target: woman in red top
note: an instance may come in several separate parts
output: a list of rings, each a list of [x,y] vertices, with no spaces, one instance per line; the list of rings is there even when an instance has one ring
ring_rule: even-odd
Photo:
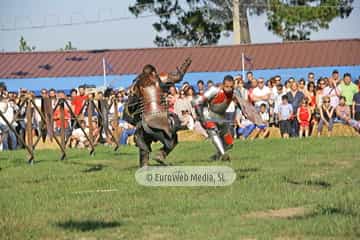
[[[312,110],[314,110],[316,106],[316,90],[315,83],[313,82],[309,82],[307,86],[307,88],[306,95],[309,101],[309,106],[310,106]]]
[[[301,104],[297,111],[297,118],[299,122],[300,127],[299,130],[299,135],[301,139],[305,131],[305,137],[308,137],[309,135],[309,130],[311,115],[311,110],[306,99],[304,99]]]

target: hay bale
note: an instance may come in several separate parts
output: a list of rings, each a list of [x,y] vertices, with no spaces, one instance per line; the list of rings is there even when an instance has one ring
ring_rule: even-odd
[[[281,138],[281,136],[280,129],[275,127],[268,127],[268,129],[269,133],[265,137],[259,128],[257,128],[249,135],[248,139],[252,140],[257,138],[261,139],[266,138]]]
[[[335,123],[333,129],[331,136],[360,136],[360,134],[352,127],[351,126],[340,123]],[[318,123],[314,124],[313,130],[311,135],[313,136],[317,136],[317,131],[318,125],[316,124]],[[328,130],[326,126],[324,126],[321,133],[321,136],[327,136],[328,132]]]
[[[59,149],[59,148],[55,140],[50,141],[49,137],[48,139],[47,137],[44,143],[41,138],[39,142],[37,145],[36,149]],[[34,143],[36,141],[36,137],[34,137],[33,140]],[[58,138],[60,142],[60,138],[58,136]]]
[[[275,127],[269,127],[269,131],[270,131],[268,138],[281,138],[281,133],[279,128]]]
[[[206,138],[204,136],[197,133],[191,130],[180,130],[182,131],[178,131],[178,138],[179,142],[186,141],[202,141]]]

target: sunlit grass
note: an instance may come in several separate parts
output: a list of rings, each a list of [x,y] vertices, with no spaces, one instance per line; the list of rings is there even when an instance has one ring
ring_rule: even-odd
[[[36,163],[31,166],[27,164],[25,151],[0,153],[0,239],[192,239],[241,239],[245,238],[272,239],[277,237],[307,239],[352,239],[360,238],[360,146],[360,139],[355,137],[344,138],[280,139],[237,142],[231,151],[232,163],[208,162],[213,150],[210,142],[196,142],[180,143],[169,157],[168,161],[176,165],[227,165],[232,167],[238,175],[233,185],[226,187],[170,187],[152,188],[140,186],[135,181],[134,174],[138,167],[137,151],[136,147],[123,147],[117,152],[105,147],[97,147],[95,156],[90,156],[85,150],[70,150],[65,161],[59,161],[60,152],[56,150],[42,150],[36,152]],[[270,209],[288,211],[288,215],[281,217],[273,216]],[[291,208],[304,209],[303,214],[292,215]],[[87,192],[111,188],[111,192]]]

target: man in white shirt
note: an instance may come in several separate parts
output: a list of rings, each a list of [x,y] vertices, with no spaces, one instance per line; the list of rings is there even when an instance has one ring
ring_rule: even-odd
[[[257,81],[257,86],[253,91],[253,99],[256,109],[259,111],[261,104],[265,104],[268,109],[269,106],[268,100],[270,99],[271,93],[270,89],[266,86],[265,85],[264,80],[263,78],[259,78]]]
[[[2,140],[3,150],[9,150],[10,148],[8,144],[9,143],[8,141],[10,140],[10,145],[12,150],[15,150],[17,147],[17,141],[15,133],[11,131],[2,118],[0,118],[0,129],[2,132]],[[15,106],[17,105],[15,103],[12,99],[9,103],[6,98],[4,98],[0,100],[0,110],[3,114],[6,119],[9,123],[12,123],[12,126],[15,127],[17,126],[16,122],[14,122],[13,123]]]
[[[338,106],[339,102],[339,97],[341,96],[341,92],[339,87],[337,85],[337,81],[336,79],[330,78],[329,81],[329,85],[324,88],[323,92],[324,96],[329,96],[330,98],[330,105],[335,108]]]
[[[276,93],[274,96],[274,117],[275,121],[274,121],[277,126],[279,120],[278,117],[278,112],[279,106],[282,102],[282,95],[283,97],[286,93],[283,88],[283,86],[282,84],[278,84],[276,87],[277,92]]]

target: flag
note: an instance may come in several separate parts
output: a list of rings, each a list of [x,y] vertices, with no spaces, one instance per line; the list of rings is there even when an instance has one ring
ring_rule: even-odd
[[[108,73],[114,73],[112,65],[110,63],[106,63],[106,69]]]
[[[253,59],[251,57],[244,55],[244,59],[246,63],[250,64],[251,68],[252,70],[253,68],[253,60],[252,62]]]
[[[250,62],[253,60],[249,57],[245,55],[244,56],[245,61]]]

